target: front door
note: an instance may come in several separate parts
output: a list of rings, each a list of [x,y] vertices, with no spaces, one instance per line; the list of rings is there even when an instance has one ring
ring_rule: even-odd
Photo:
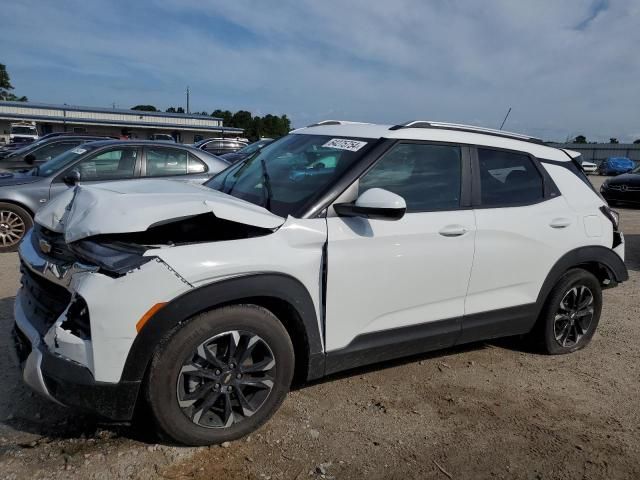
[[[139,164],[140,150],[138,146],[124,146],[110,148],[84,158],[67,168],[51,183],[50,194],[50,199],[63,191],[69,188],[63,181],[64,176],[68,174],[71,170],[78,170],[81,176],[80,184],[89,184],[109,181],[133,179],[139,177],[139,172],[140,168]]]
[[[417,335],[426,340],[417,346],[425,350],[452,345],[459,334],[474,251],[475,221],[468,194],[468,149],[462,146],[408,142],[396,144],[361,177],[357,186],[358,194],[375,187],[389,190],[403,197],[407,205],[407,214],[398,221],[377,220],[331,216],[327,217],[328,229],[326,315],[326,348],[328,352],[365,349],[377,342],[401,344]],[[397,355],[380,353],[378,360]]]

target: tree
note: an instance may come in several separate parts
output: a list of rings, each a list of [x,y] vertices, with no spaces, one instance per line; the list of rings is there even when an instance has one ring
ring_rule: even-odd
[[[133,107],[132,106],[131,110],[146,111],[152,112],[156,112],[158,111],[155,106],[151,105],[137,105]]]
[[[577,135],[575,138],[573,143],[582,144],[586,144],[587,142],[587,140],[585,136],[583,135]]]
[[[640,144],[640,139],[637,139],[633,141],[633,144]]]
[[[612,144],[618,144],[619,142],[617,138],[613,137],[611,139],[610,137],[609,143]]]
[[[170,107],[166,109],[166,113],[185,113],[183,107]]]
[[[223,125],[229,127],[233,126],[232,124],[232,120],[233,114],[228,110],[223,111],[218,109],[215,109],[211,114],[212,117],[221,118],[223,121]]]
[[[4,64],[0,64],[0,100],[9,101],[16,101],[25,102],[29,99],[25,96],[18,97],[9,91],[14,89],[13,85],[11,84],[10,77],[8,73]]]

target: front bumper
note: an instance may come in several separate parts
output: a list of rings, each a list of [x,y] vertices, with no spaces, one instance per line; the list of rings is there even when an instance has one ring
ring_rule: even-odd
[[[57,404],[79,408],[90,413],[98,415],[114,421],[128,421],[132,419],[141,381],[122,381],[118,383],[96,382],[90,370],[86,367],[50,352],[43,338],[34,326],[29,322],[22,305],[24,293],[21,289],[16,297],[14,308],[15,325],[14,330],[14,341],[17,355],[21,364],[24,382],[35,391]]]
[[[44,254],[30,231],[19,247],[23,284],[16,296],[14,309],[16,346],[22,365],[24,381],[37,392],[58,403],[83,409],[115,421],[127,421],[132,417],[142,378],[123,378],[123,372],[131,346],[137,334],[136,323],[153,304],[172,300],[189,287],[163,262],[151,261],[124,276],[113,278],[98,272],[96,267]],[[78,305],[84,305],[86,312],[82,318],[78,316]]]

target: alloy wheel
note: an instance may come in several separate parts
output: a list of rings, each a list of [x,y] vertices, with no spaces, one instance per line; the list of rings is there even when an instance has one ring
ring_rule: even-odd
[[[561,346],[566,348],[575,346],[588,331],[594,316],[594,299],[592,291],[586,286],[582,285],[578,285],[573,287],[566,292],[561,301],[554,319],[554,334],[556,342]]]
[[[219,334],[200,344],[184,362],[178,376],[177,385],[177,400],[182,412],[194,423],[200,426],[210,428],[227,428],[248,418],[255,414],[265,402],[273,388],[276,372],[276,361],[271,349],[264,339],[257,335],[247,331],[234,330]]]
[[[0,246],[5,247],[12,247],[18,244],[24,235],[26,230],[26,226],[24,221],[19,215],[12,211],[6,210],[0,210]]]

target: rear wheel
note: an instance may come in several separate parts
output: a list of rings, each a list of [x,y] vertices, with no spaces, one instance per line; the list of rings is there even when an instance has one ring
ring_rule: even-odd
[[[207,445],[236,439],[253,431],[266,422],[282,403],[290,386],[294,369],[293,347],[287,332],[275,316],[267,310],[253,305],[236,305],[210,311],[191,320],[164,341],[153,358],[146,387],[148,402],[160,431],[177,442],[190,445]]]
[[[28,230],[33,225],[33,221],[29,213],[21,207],[13,204],[0,202],[0,253],[15,251],[24,236]]]
[[[586,346],[590,341],[594,334],[598,324],[602,307],[602,293],[600,283],[594,275],[582,269],[573,269],[566,273],[556,285],[550,294],[540,319],[544,327],[541,331],[545,350],[550,354],[561,354],[574,352]]]

